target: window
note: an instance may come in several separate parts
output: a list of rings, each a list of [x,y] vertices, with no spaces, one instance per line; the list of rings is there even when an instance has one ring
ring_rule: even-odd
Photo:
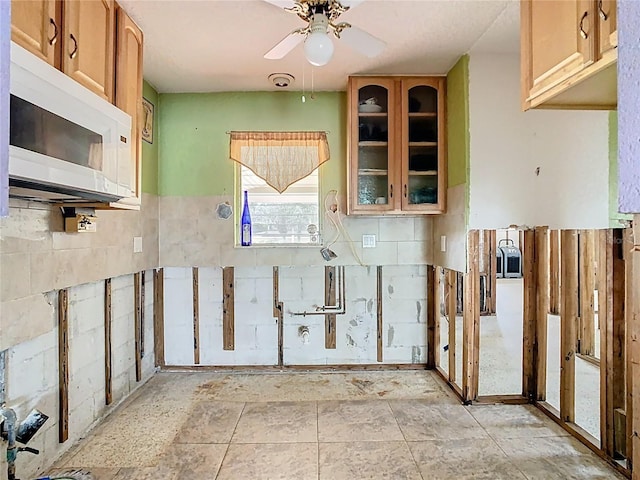
[[[252,241],[253,245],[266,244],[319,244],[319,177],[317,167],[311,174],[292,184],[282,193],[278,192],[245,166],[240,166],[240,182],[238,210],[241,215],[243,203],[243,191],[247,189],[252,225]]]

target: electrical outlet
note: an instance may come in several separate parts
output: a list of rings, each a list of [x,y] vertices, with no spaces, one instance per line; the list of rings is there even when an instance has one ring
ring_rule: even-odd
[[[143,249],[142,238],[143,237],[134,237],[133,240],[133,249],[134,253],[141,253]]]
[[[444,235],[443,234],[440,238],[440,248],[441,252],[446,252],[446,236]]]
[[[362,247],[365,248],[375,248],[376,246],[376,235],[374,234],[363,234],[362,237]]]

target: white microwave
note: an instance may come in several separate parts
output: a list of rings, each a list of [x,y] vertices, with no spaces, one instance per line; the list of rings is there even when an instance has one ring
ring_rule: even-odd
[[[10,74],[10,143],[9,169],[10,195],[21,197],[58,201],[82,200],[113,201],[132,196],[133,180],[131,162],[131,117],[61,72],[18,45],[12,42]]]

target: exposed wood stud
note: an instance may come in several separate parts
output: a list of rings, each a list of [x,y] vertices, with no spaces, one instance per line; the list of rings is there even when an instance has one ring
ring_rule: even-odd
[[[142,358],[144,358],[145,352],[145,334],[146,330],[145,325],[145,307],[146,285],[146,271],[142,270],[141,273],[141,283],[140,306],[140,327],[141,331],[140,344],[140,353]]]
[[[441,360],[440,356],[441,342],[441,332],[440,328],[441,318],[442,298],[440,294],[442,282],[441,283],[442,273],[442,267],[434,267],[434,280],[432,290],[433,288],[434,303],[433,307],[434,325],[434,335],[433,333],[434,340],[432,348],[433,354],[433,360],[434,368],[439,367]]]
[[[58,291],[58,342],[59,364],[59,443],[67,442],[69,431],[69,341],[68,334],[69,330],[68,309],[68,290],[64,289]]]
[[[532,230],[527,230],[523,232],[523,242],[520,247],[523,252],[522,268],[523,278],[523,371],[522,387],[523,389],[523,394],[526,398],[533,399],[536,394],[536,379],[537,379],[534,354],[536,349],[537,295],[537,280],[538,274],[537,270],[535,232]]]
[[[382,266],[377,266],[376,275],[377,319],[377,329],[376,333],[377,337],[377,361],[382,363],[383,359],[383,306],[382,302],[383,296]]]
[[[561,235],[561,282],[562,286],[560,311],[561,327],[561,361],[560,384],[560,418],[566,422],[575,422],[575,376],[576,330],[578,307],[578,239],[576,230],[562,230]]]
[[[556,315],[558,315],[560,310],[560,267],[559,230],[551,230],[549,234],[549,313]]]
[[[234,350],[235,337],[234,312],[234,267],[224,267],[223,270],[223,350]]]
[[[164,344],[164,278],[163,269],[161,268],[154,271],[154,344],[155,366],[158,367],[162,367],[165,365]]]
[[[456,345],[456,329],[457,297],[457,272],[452,270],[447,270],[447,304],[449,331],[448,334],[448,357],[449,381],[454,384],[456,380],[456,363],[455,359]]]
[[[579,346],[579,353],[592,356],[595,354],[595,297],[594,292],[596,287],[595,282],[595,255],[594,234],[593,230],[584,230],[580,232],[580,256],[579,273],[580,277],[579,284],[580,313]]]
[[[192,267],[192,282],[193,308],[193,330],[194,360],[194,364],[200,364],[200,326],[199,303],[199,271],[198,267]]]
[[[336,268],[332,266],[325,266],[325,305],[336,305]],[[336,349],[336,313],[325,314],[325,349]]]
[[[628,356],[632,363],[628,377],[630,377],[630,390],[634,393],[630,408],[626,409],[627,421],[627,459],[631,459],[630,468],[634,465],[640,465],[640,437],[637,433],[640,429],[640,397],[637,393],[640,385],[640,349],[638,342],[640,335],[639,329],[640,317],[640,214],[635,214],[633,222],[633,235],[629,247],[630,251],[627,260],[630,265],[627,275],[627,285],[626,289],[628,297],[627,314],[626,320],[629,330],[627,334],[629,354]]]
[[[491,294],[488,300],[489,306],[489,311],[492,315],[496,313],[496,307],[497,297],[496,293],[497,281],[497,235],[495,230],[491,230],[490,233],[491,262],[490,279],[490,292]]]
[[[276,319],[278,330],[278,366],[284,366],[284,362],[283,341],[284,337],[283,318],[283,303],[279,301],[279,267],[275,266],[273,268],[273,300],[274,302],[273,315]]]
[[[432,369],[436,366],[435,352],[439,346],[437,345],[436,334],[437,330],[436,323],[436,292],[435,288],[436,284],[435,279],[435,267],[431,266],[427,266],[427,290],[426,294],[427,298],[426,305],[427,309],[426,313],[427,331],[426,346],[427,344],[427,368]]]
[[[468,273],[464,274],[463,317],[463,344],[462,385],[463,401],[470,402],[477,398],[478,386],[479,346],[479,322],[480,316],[479,293],[479,230],[469,231],[468,238]]]
[[[112,389],[112,309],[112,291],[111,278],[104,280],[104,323],[105,345],[105,404],[109,405],[113,402]]]
[[[625,351],[623,363],[625,374],[620,377],[625,379],[626,387],[626,401],[623,405],[615,407],[624,408],[626,416],[626,437],[632,441],[626,441],[626,457],[632,470],[636,460],[640,462],[640,458],[636,459],[638,443],[638,427],[640,420],[640,416],[635,413],[638,394],[634,391],[637,387],[640,370],[638,352],[638,322],[640,318],[638,314],[638,299],[640,291],[638,287],[638,280],[640,276],[638,261],[640,253],[640,245],[637,250],[634,244],[639,245],[640,241],[634,242],[634,231],[631,227],[623,230],[622,241],[622,254],[624,261],[625,278],[623,308],[624,312],[622,316],[625,325],[616,330],[614,325],[614,339],[622,344]],[[638,224],[635,228],[635,239],[639,237]],[[614,449],[618,450],[618,446],[614,444]],[[635,215],[636,221],[639,215]]]
[[[142,312],[141,307],[141,276],[139,272],[135,272],[133,278],[134,276],[134,333],[135,355],[135,363],[136,381],[140,382],[142,378],[142,366],[141,343],[142,332],[141,329],[141,316]]]
[[[535,378],[535,396],[537,401],[544,401],[546,397],[547,353],[547,339],[549,303],[549,231],[547,227],[535,227],[535,260],[537,273],[536,286],[536,326],[534,356]]]

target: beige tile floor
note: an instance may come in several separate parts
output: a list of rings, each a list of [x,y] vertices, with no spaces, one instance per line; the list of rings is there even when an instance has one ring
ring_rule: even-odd
[[[521,405],[490,405],[462,406],[432,372],[408,371],[402,372],[292,373],[256,374],[158,373],[131,399],[109,417],[54,465],[51,474],[71,468],[90,470],[98,480],[162,480],[355,479],[595,479],[622,478],[585,447],[568,435],[533,407]]]

